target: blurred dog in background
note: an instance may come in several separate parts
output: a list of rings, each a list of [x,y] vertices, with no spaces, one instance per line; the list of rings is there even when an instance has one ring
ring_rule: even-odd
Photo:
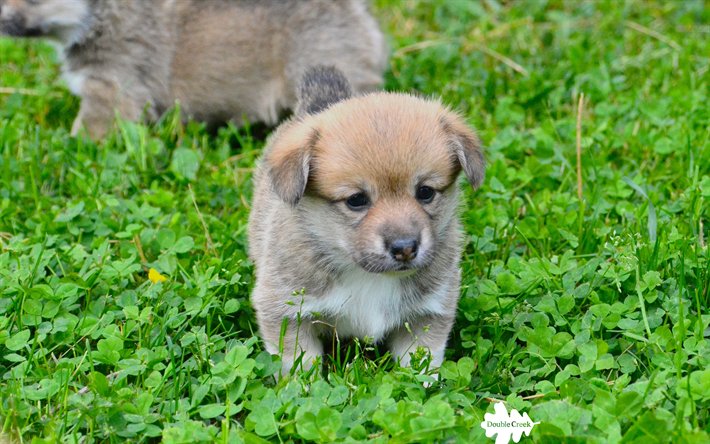
[[[0,34],[18,37],[46,37],[57,44],[63,59],[63,75],[71,91],[83,99],[71,132],[76,135],[83,126],[94,139],[104,137],[117,112],[124,119],[138,121],[146,111],[148,120],[155,120],[178,100],[185,117],[212,123],[232,121],[240,125],[243,116],[250,122],[262,121],[272,125],[277,123],[280,113],[296,106],[296,86],[308,66],[324,64],[337,66],[345,75],[356,92],[372,91],[380,86],[387,59],[387,45],[366,0],[9,0],[0,0]]]

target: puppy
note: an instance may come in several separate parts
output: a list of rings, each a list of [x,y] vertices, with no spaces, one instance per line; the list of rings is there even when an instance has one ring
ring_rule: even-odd
[[[323,339],[354,337],[386,343],[401,365],[408,365],[419,345],[429,350],[434,367],[442,364],[447,339],[456,315],[460,281],[459,261],[462,250],[462,236],[457,214],[458,200],[457,178],[462,170],[474,189],[484,181],[485,163],[478,136],[464,124],[461,118],[436,101],[420,99],[406,94],[375,93],[353,98],[344,75],[332,68],[318,68],[307,73],[303,82],[296,116],[280,126],[269,141],[254,177],[255,192],[250,222],[250,254],[256,268],[256,283],[251,297],[265,347],[271,353],[282,353],[282,370],[287,373],[302,354],[306,368],[324,353]],[[285,336],[280,335],[285,318]]]
[[[387,48],[382,34],[368,7],[367,0],[8,0],[0,0],[0,34],[21,37],[45,37],[58,44],[64,60],[63,73],[71,92],[82,98],[81,108],[71,131],[75,136],[83,125],[93,139],[104,136],[117,111],[122,118],[137,122],[146,111],[148,119],[155,120],[178,100],[185,117],[213,123],[234,120],[238,125],[244,116],[250,122],[261,121],[275,125],[282,111],[296,106],[296,87],[307,66],[318,64],[334,65],[343,71],[356,92],[370,91],[380,87],[387,58]]]

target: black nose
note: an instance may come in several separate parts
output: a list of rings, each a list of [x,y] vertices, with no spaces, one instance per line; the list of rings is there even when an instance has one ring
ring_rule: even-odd
[[[390,253],[393,258],[398,261],[408,261],[412,260],[417,256],[418,248],[418,240],[413,238],[409,238],[407,239],[398,239],[394,241],[390,244]]]

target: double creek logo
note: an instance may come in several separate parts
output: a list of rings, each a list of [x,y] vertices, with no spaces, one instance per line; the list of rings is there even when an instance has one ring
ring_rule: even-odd
[[[509,417],[506,406],[501,402],[496,402],[494,405],[495,414],[485,413],[484,418],[485,420],[481,423],[481,427],[486,430],[486,437],[492,437],[497,434],[495,444],[508,444],[512,436],[513,443],[519,443],[523,433],[528,437],[532,429],[539,422],[532,422],[527,413],[520,415],[517,410],[513,409]]]

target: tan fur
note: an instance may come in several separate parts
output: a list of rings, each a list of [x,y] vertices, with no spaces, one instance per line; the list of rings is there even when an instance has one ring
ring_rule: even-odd
[[[60,43],[65,58],[64,73],[71,90],[82,98],[82,105],[72,130],[75,135],[83,126],[93,138],[100,138],[105,134],[117,110],[122,118],[134,121],[141,119],[147,104],[147,117],[154,120],[179,100],[184,116],[212,123],[231,121],[241,124],[244,116],[249,122],[262,121],[274,125],[283,111],[296,107],[296,83],[309,66],[319,64],[334,65],[344,72],[355,92],[372,91],[380,86],[387,57],[383,35],[368,9],[367,0],[45,0],[33,5],[26,0],[0,0],[0,33],[18,36],[45,36]]]
[[[385,343],[404,366],[419,345],[430,349],[435,367],[440,365],[457,310],[460,276],[458,265],[462,247],[461,232],[457,215],[458,175],[463,169],[475,189],[484,178],[484,161],[477,136],[455,115],[438,102],[401,94],[375,93],[337,103],[317,114],[299,116],[281,125],[270,140],[255,175],[255,193],[250,222],[250,254],[256,266],[256,282],[252,297],[265,347],[272,353],[277,353],[282,319],[289,320],[282,351],[283,370],[288,371],[301,353],[306,367],[322,354],[324,337],[368,336]],[[387,241],[408,237],[420,239],[418,256],[407,263],[400,263],[388,253]],[[371,202],[366,209],[353,211],[344,202],[356,193],[366,193]],[[437,190],[433,201],[424,203],[415,197],[420,186],[428,186]]]

